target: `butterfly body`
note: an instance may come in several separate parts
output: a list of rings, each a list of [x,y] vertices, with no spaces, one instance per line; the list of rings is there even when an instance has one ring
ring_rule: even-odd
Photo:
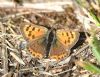
[[[69,56],[70,52],[70,49],[74,46],[77,41],[79,37],[79,32],[70,30],[71,29],[65,29],[61,28],[63,29],[49,28],[33,24],[24,24],[26,25],[22,25],[21,28],[23,36],[24,36],[28,43],[28,48],[29,50],[35,58],[39,58],[40,59],[44,58],[55,59],[58,61],[64,59],[64,58]]]
[[[47,58],[49,57],[50,50],[52,45],[53,45],[55,38],[54,30],[50,30],[48,36],[47,37],[47,41],[46,39],[47,43],[46,49],[45,58]]]

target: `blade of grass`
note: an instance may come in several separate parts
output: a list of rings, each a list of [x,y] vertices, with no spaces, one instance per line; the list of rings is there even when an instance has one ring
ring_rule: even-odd
[[[85,5],[86,1],[84,0],[85,1],[81,0],[76,0],[76,1],[80,6],[85,7]]]
[[[91,41],[90,40],[90,45],[92,48],[92,50],[93,54],[98,61],[99,63],[100,61],[100,39],[99,41],[95,35],[93,35]]]
[[[100,73],[100,69],[96,66],[91,63],[90,63],[86,61],[76,61],[76,64],[91,72],[97,74],[99,74]]]
[[[91,10],[90,12],[89,12],[92,17],[96,22],[96,26],[100,26],[100,18],[95,15]]]
[[[100,17],[95,14],[95,10],[92,5],[87,2],[88,1],[80,0],[76,0],[77,4],[81,6],[82,8],[87,9],[90,15],[96,22],[96,24],[95,22],[96,26],[100,26]],[[98,2],[99,2],[99,1],[98,0]]]

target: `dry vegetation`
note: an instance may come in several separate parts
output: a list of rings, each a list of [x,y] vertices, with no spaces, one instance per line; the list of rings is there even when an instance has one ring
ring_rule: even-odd
[[[64,5],[64,11],[55,11],[44,9],[40,10],[40,9],[27,8],[23,8],[23,6],[16,5],[16,3],[14,4],[17,6],[13,7],[0,7],[0,77],[99,77],[99,75],[98,74],[94,74],[88,71],[83,69],[82,67],[78,66],[77,61],[86,60],[98,65],[100,65],[99,64],[93,55],[91,51],[91,47],[90,47],[88,42],[87,37],[89,38],[90,35],[89,30],[85,30],[88,28],[84,26],[84,23],[86,23],[89,25],[94,25],[92,21],[94,20],[89,21],[93,24],[91,24],[82,20],[85,20],[81,17],[76,17],[79,16],[88,16],[81,10],[78,9],[76,5],[68,5]],[[32,57],[32,55],[28,52],[27,47],[27,43],[23,37],[23,36],[20,29],[21,24],[23,21],[28,22],[30,22],[35,24],[44,26],[57,25],[62,27],[66,27],[74,30],[78,30],[80,34],[79,40],[78,41],[75,46],[71,49],[71,53],[69,57],[65,60],[60,62],[59,63],[48,60],[38,60]],[[97,37],[100,37],[100,33],[99,34],[98,32]],[[98,15],[99,17],[99,14]],[[87,35],[89,36],[86,36]]]

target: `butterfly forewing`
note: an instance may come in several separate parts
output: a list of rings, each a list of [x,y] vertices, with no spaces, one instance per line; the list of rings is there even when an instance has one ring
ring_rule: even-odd
[[[76,43],[78,40],[79,36],[79,32],[77,31],[66,29],[59,29],[58,31],[57,29],[56,36],[57,40],[60,42],[68,49],[72,48]]]
[[[21,28],[23,34],[26,40],[30,41],[38,39],[42,37],[45,37],[47,33],[47,28],[33,24],[24,24],[26,25],[22,25]]]

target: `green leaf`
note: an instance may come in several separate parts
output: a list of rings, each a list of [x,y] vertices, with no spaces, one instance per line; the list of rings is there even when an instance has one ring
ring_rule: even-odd
[[[100,69],[96,66],[91,63],[90,63],[86,61],[78,61],[75,63],[87,70],[91,72],[96,74],[100,73]]]

